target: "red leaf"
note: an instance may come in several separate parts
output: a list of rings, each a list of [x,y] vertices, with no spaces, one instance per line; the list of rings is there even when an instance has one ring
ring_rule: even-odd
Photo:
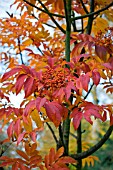
[[[93,81],[96,86],[99,84],[100,80],[100,73],[95,71],[92,71],[92,75]]]
[[[68,114],[68,109],[64,106],[62,106],[62,110],[61,115],[63,120],[65,120],[67,118]]]
[[[16,150],[17,154],[19,155],[26,160],[29,161],[29,158],[26,153],[20,150]]]
[[[8,137],[11,138],[13,133],[14,122],[12,122],[9,126],[7,130]]]
[[[96,118],[98,118],[102,120],[102,116],[100,114],[98,110],[93,109],[89,108],[91,109],[86,110],[83,115],[84,115],[84,117],[90,124],[94,124],[93,123],[91,120],[90,116],[92,115]]]
[[[73,125],[76,131],[77,128],[78,129],[79,126],[82,118],[83,116],[82,112],[77,109],[79,108],[75,108],[72,112],[70,116],[72,119],[73,117]]]
[[[106,48],[102,46],[96,45],[95,46],[95,51],[98,56],[102,59],[104,60],[105,57],[107,52]]]
[[[30,74],[30,70],[28,66],[22,65],[21,66],[22,68],[25,73]]]
[[[1,162],[0,167],[2,167],[6,166],[11,165],[15,162],[12,161],[7,161],[2,163]]]
[[[12,170],[18,170],[19,166],[19,163],[17,162],[12,165]]]
[[[81,74],[80,79],[82,86],[82,87],[87,93],[88,91],[88,85],[90,81],[90,78],[88,74],[84,74],[86,75],[82,75]]]
[[[31,110],[35,108],[35,100],[33,100],[29,102],[25,108],[24,112],[24,116],[27,116]]]
[[[48,63],[52,69],[54,66],[55,58],[48,57]]]
[[[81,54],[73,58],[73,60],[76,64],[81,58],[87,58],[91,55],[87,54]]]
[[[33,142],[36,142],[36,136],[37,138],[36,132],[31,132],[30,135]]]
[[[21,133],[18,137],[17,141],[17,145],[21,142],[24,137],[26,133],[27,132],[25,132]]]
[[[55,149],[53,148],[51,148],[49,154],[49,164],[51,165],[55,160]]]
[[[14,68],[8,72],[5,73],[2,78],[2,82],[6,80],[10,77],[15,74],[21,70],[21,68],[17,67],[18,68]]]
[[[56,102],[49,102],[51,103],[46,103],[45,106],[46,111],[47,115],[52,122],[53,122],[56,127],[58,127],[61,121],[62,106]]]
[[[44,98],[37,97],[36,102],[36,107],[39,112],[40,110],[40,108],[45,104],[46,100],[45,96]]]
[[[71,53],[72,53],[72,57],[76,57],[76,56],[80,55],[81,52],[86,43],[87,42],[81,42],[77,44],[76,44]]]
[[[106,63],[102,64],[102,65],[111,70],[113,70],[113,68],[111,64],[112,63]]]
[[[21,170],[30,170],[32,168],[29,168],[20,163],[19,165],[20,169]],[[16,168],[15,170],[17,170]]]
[[[15,123],[14,128],[14,130],[17,135],[18,136],[21,132],[21,122],[19,118]]]
[[[60,147],[62,148],[59,148],[55,155],[55,161],[60,157],[63,155],[64,151],[64,147]]]
[[[15,86],[16,92],[16,96],[21,90],[25,80],[27,77],[27,75],[23,74],[19,75],[19,77],[17,79]]]
[[[25,82],[24,85],[25,96],[26,98],[31,95],[34,89],[34,78],[32,77],[28,77]]]
[[[113,124],[113,114],[111,114],[110,117],[110,126],[112,126]]]
[[[71,163],[76,163],[76,160],[68,156],[63,156],[65,157],[61,157],[59,160],[59,162],[66,164]]]
[[[71,91],[72,89],[76,91],[76,87],[75,87],[73,82],[68,82],[68,83],[65,89],[66,96],[66,100],[68,100],[71,94]]]
[[[57,89],[53,94],[53,97],[56,98],[58,97],[59,104],[60,102],[61,104],[65,95],[64,88],[65,87],[61,87],[58,91]]]
[[[107,112],[105,110],[103,116],[102,120],[104,123],[107,119]]]

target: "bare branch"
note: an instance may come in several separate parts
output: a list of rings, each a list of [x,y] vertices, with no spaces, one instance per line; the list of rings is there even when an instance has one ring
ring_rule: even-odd
[[[98,149],[102,147],[102,146],[109,138],[112,133],[113,129],[113,125],[111,126],[110,126],[105,134],[101,140],[96,144],[92,147],[86,151],[81,153],[69,155],[72,157],[77,160],[85,158],[97,151]]]
[[[48,122],[46,122],[47,125],[52,134],[54,139],[56,143],[57,145],[58,143],[58,141],[53,129],[52,128]]]
[[[39,0],[38,1],[44,9],[42,12],[49,14],[48,15],[56,26],[65,34],[66,32],[58,23],[54,18],[53,15],[55,16],[57,15],[49,12],[49,11],[43,3]],[[29,1],[24,0],[23,1],[32,6],[36,8],[37,9],[39,7],[37,7],[31,3],[27,2]],[[58,18],[58,15],[57,16]],[[64,18],[64,17],[63,16],[63,18]]]
[[[96,14],[100,14],[99,13],[104,11],[111,7],[112,5],[113,7],[113,2],[111,3],[105,7],[101,9],[91,13],[84,15],[72,18],[71,21],[78,20],[84,18],[86,18],[92,16]]]
[[[22,65],[23,64],[24,64],[22,53],[20,46],[20,37],[18,37],[18,44],[19,52]]]
[[[31,3],[26,0],[22,0],[31,6],[35,8],[40,11],[49,15],[49,14],[53,16],[61,18],[65,18],[65,16],[57,14],[52,13],[48,11],[48,12],[38,7]]]
[[[84,4],[83,0],[80,0],[81,3],[83,8],[87,15],[89,13],[85,5]]]

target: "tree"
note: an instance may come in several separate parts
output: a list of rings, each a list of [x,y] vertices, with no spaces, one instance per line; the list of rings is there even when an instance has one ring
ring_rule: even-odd
[[[98,158],[90,155],[94,153],[107,141],[111,134],[113,129],[113,104],[105,104],[99,105],[87,100],[88,97],[93,87],[101,84],[101,89],[106,89],[106,93],[113,92],[112,76],[113,72],[113,27],[110,26],[110,21],[113,22],[113,4],[112,0],[56,0],[15,0],[13,5],[20,12],[19,16],[7,12],[9,18],[2,18],[0,21],[0,35],[1,45],[6,48],[1,53],[1,61],[7,64],[7,70],[1,78],[1,82],[2,84],[0,93],[1,99],[5,99],[7,102],[4,106],[1,102],[0,117],[2,125],[1,129],[8,126],[7,131],[8,138],[2,141],[1,144],[10,141],[16,142],[18,147],[22,142],[23,149],[15,151],[21,157],[15,158],[10,158],[6,156],[0,156],[1,163],[0,167],[11,165],[13,170],[21,169],[26,170],[34,168],[38,168],[42,170],[62,169],[65,170],[73,168],[80,170],[82,169],[82,159],[87,158],[90,163]],[[101,139],[93,146],[87,150],[82,152],[82,133],[83,135],[82,122],[93,124],[92,116],[102,122],[107,121],[107,114],[110,121],[108,129]],[[53,136],[56,146],[56,150],[50,147],[49,153],[43,158],[37,148],[37,136],[45,127],[46,124]],[[10,100],[9,96],[10,92],[16,93],[17,96],[22,90],[25,94],[24,99],[21,104],[20,108],[16,108],[10,104]],[[76,147],[72,154],[69,150],[70,134],[76,138]],[[76,131],[76,135],[70,133],[71,123]],[[53,128],[53,124],[57,130],[58,137]]]

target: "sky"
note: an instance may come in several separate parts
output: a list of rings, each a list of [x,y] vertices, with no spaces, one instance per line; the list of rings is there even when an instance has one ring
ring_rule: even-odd
[[[10,11],[13,9],[10,9],[10,4],[15,0],[3,0],[0,4],[0,17],[6,17],[7,16],[6,12],[7,10],[10,14]]]

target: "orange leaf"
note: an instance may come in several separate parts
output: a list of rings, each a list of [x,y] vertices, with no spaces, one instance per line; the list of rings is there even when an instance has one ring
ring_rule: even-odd
[[[55,155],[55,160],[56,160],[63,155],[64,151],[64,147],[60,147],[62,148],[59,148]]]
[[[19,155],[25,159],[25,160],[29,161],[29,156],[28,158],[27,154],[20,150],[16,150],[16,151],[18,154]]]

